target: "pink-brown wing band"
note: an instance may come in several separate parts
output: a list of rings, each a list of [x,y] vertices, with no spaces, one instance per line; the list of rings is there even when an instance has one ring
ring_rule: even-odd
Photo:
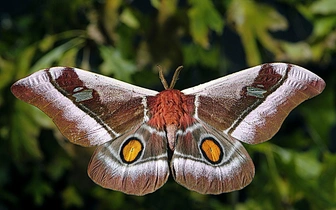
[[[18,98],[37,107],[51,117],[62,133],[66,137],[72,142],[84,146],[99,145],[116,137],[133,127],[138,125],[146,120],[146,95],[155,95],[157,92],[135,86],[110,78],[75,68],[63,67],[56,67],[39,71],[13,84],[11,89],[14,95]]]
[[[284,120],[288,115],[290,111],[304,101],[321,93],[325,87],[325,83],[321,78],[309,71],[301,67],[289,64],[281,63],[274,63],[270,64],[265,64],[232,74],[192,88],[181,91],[186,94],[196,95],[195,104],[195,113],[194,117],[218,129],[235,138],[244,142],[253,144],[262,142],[271,138],[279,129]]]

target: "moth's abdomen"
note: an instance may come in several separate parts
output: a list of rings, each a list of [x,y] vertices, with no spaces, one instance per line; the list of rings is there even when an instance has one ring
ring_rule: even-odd
[[[177,129],[184,129],[192,124],[196,120],[191,116],[193,116],[195,108],[194,104],[195,96],[191,95],[185,95],[178,90],[173,89],[169,89],[161,92],[155,96],[151,96],[147,97],[147,102],[150,118],[148,124],[160,130],[166,129],[166,126],[171,125],[176,126]]]

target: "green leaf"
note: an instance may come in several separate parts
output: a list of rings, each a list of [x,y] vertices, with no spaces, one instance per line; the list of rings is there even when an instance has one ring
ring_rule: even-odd
[[[313,54],[312,50],[307,42],[300,42],[294,43],[286,42],[282,42],[281,45],[285,53],[287,61],[288,60],[290,60],[297,63],[299,62],[303,62],[308,61],[313,58]]]
[[[61,59],[64,53],[72,48],[76,47],[80,47],[84,44],[85,40],[82,38],[74,38],[69,41],[55,48],[46,54],[40,59],[31,67],[31,72],[49,67],[53,65],[53,63]]]
[[[113,74],[115,78],[123,81],[130,82],[131,82],[131,76],[136,70],[136,69],[135,65],[131,62],[122,57],[121,53],[116,49],[112,47],[102,46],[99,47],[101,55],[104,61],[101,65],[100,68],[102,73],[106,75],[110,75]]]
[[[109,207],[112,206],[116,209],[118,209],[125,208],[125,204],[127,207],[126,197],[128,197],[124,194],[120,192],[112,191],[108,191],[98,186],[94,188],[92,192],[95,199],[99,200],[100,205]]]
[[[311,150],[307,152],[298,152],[291,150],[281,148],[274,145],[272,150],[279,155],[283,163],[288,164],[294,163],[295,171],[296,169],[296,174],[300,176],[305,179],[308,179],[315,178],[320,174],[321,170],[321,164],[318,160],[316,151]]]
[[[304,179],[315,179],[318,177],[321,172],[321,164],[318,160],[318,158],[316,152],[317,151],[307,151],[309,152],[296,153],[293,158],[294,158],[296,172],[298,176],[302,177]]]
[[[26,76],[28,76],[27,75],[32,64],[32,59],[36,52],[36,45],[34,44],[30,46],[29,46],[22,51],[18,58],[17,62],[15,66],[17,68],[16,75],[15,79],[20,79]]]
[[[158,9],[158,20],[157,20],[160,25],[162,25],[175,13],[177,9],[177,5],[178,1],[176,0],[160,0],[162,1],[151,0],[151,4],[157,9]]]
[[[28,184],[25,189],[26,193],[32,196],[33,196],[34,203],[39,206],[43,204],[45,199],[45,197],[49,196],[53,194],[53,190],[48,182],[47,182],[43,180],[39,177],[38,176],[34,176],[33,178]]]
[[[77,47],[74,47],[64,52],[59,59],[58,63],[59,63],[63,66],[75,67],[76,65],[76,60],[78,52],[81,49]],[[83,63],[84,61],[86,59],[83,59]]]
[[[53,35],[48,35],[38,43],[39,47],[39,49],[43,52],[45,52],[53,47],[56,40],[57,36]]]
[[[331,82],[329,79],[330,83],[327,83],[326,87],[322,94],[317,97],[316,99],[307,101],[299,107],[300,111],[303,113],[308,127],[308,131],[313,140],[322,152],[328,150],[328,145],[330,145],[330,129],[336,122],[336,116],[335,105],[334,105],[336,97],[335,98],[334,85],[335,81]]]
[[[133,13],[130,9],[126,8],[126,10],[125,8],[120,16],[120,18],[121,22],[122,22],[129,27],[134,29],[138,29],[140,25],[139,21],[137,19]]]
[[[154,8],[158,9],[160,5],[160,0],[150,0],[151,4]]]
[[[53,158],[46,167],[46,170],[50,178],[55,181],[60,179],[63,176],[67,169],[69,169],[71,166],[71,161],[68,156],[58,155],[54,157]]]
[[[315,1],[311,4],[310,8],[312,12],[316,14],[320,14],[327,15],[336,14],[336,8],[335,4],[336,4],[335,0],[318,0],[320,1]]]
[[[333,199],[335,207],[336,205],[336,200],[333,198],[336,198],[336,155],[334,154],[326,153],[323,157],[323,163],[321,173],[318,179],[318,186],[328,195],[329,195],[331,202]]]
[[[4,59],[5,58],[0,57],[0,76],[1,80],[0,85],[0,90],[1,90],[8,86],[12,82],[13,76],[16,72],[15,71],[15,63],[9,61]],[[2,100],[0,98],[0,105],[2,104]],[[0,96],[1,98],[1,94]]]
[[[101,19],[102,17],[104,28],[105,26],[104,32],[105,30],[111,40],[114,40],[117,36],[115,29],[118,24],[120,20],[119,15],[119,10],[121,6],[123,1],[121,0],[108,0],[110,1],[106,1],[105,4],[103,4],[104,7],[103,14],[101,14]]]
[[[203,48],[198,45],[193,44],[183,45],[183,49],[184,65],[187,66],[194,66],[200,64],[207,67],[214,68],[218,67],[219,63],[220,53],[219,47],[215,46],[208,49]]]
[[[68,186],[62,193],[63,203],[64,207],[68,209],[68,208],[75,207],[83,207],[84,203],[83,198],[82,200],[81,196],[78,191],[74,186]]]
[[[190,21],[190,33],[193,38],[194,42],[200,45],[204,48],[208,48],[209,46],[208,33],[209,35],[210,30],[214,30],[217,34],[221,34],[224,26],[224,21],[220,14],[213,5],[212,1],[208,0],[204,0],[200,1],[196,0],[189,0],[191,7],[188,12],[188,16]]]
[[[322,17],[316,20],[315,19],[313,33],[312,32],[312,37],[317,38],[321,38],[326,36],[330,34],[331,31],[333,31],[336,24],[336,16],[329,16],[325,17]]]
[[[42,154],[39,148],[39,144],[38,143],[37,138],[39,134],[40,128],[34,121],[32,116],[35,112],[36,108],[23,103],[25,102],[18,101],[15,101],[14,110],[12,117],[10,145],[14,160],[18,161],[27,154],[29,154],[29,157],[35,158],[37,159],[42,157]]]
[[[231,2],[228,9],[228,20],[235,28],[237,32],[240,36],[245,50],[246,55],[247,63],[251,66],[257,65],[261,63],[261,56],[257,45],[257,41],[261,42],[265,48],[279,57],[283,55],[279,47],[279,42],[273,38],[269,33],[270,30],[273,31],[283,30],[287,28],[287,22],[285,18],[281,15],[273,8],[269,6],[249,0],[236,0]]]

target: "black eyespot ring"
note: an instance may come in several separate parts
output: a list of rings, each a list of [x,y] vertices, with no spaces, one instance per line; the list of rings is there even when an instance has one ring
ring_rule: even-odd
[[[215,138],[211,137],[206,137],[201,140],[200,147],[199,145],[202,154],[205,159],[212,164],[217,164],[221,162],[223,158],[223,154],[224,154],[223,150],[221,146]]]
[[[139,139],[135,137],[130,137],[124,142],[122,146],[119,154],[121,159],[124,163],[130,164],[135,162],[140,158],[144,148],[143,144],[140,139]]]

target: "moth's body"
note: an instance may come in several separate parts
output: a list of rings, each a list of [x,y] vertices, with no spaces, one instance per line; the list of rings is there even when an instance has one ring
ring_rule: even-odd
[[[196,121],[193,117],[195,107],[194,106],[194,96],[188,96],[184,95],[181,91],[174,89],[170,89],[162,91],[155,96],[151,96],[147,97],[147,104],[149,111],[150,116],[147,124],[159,130],[167,132],[166,133],[169,145],[169,148],[173,151],[175,147],[176,135],[177,131],[180,130],[185,131],[186,128],[192,125]]]
[[[69,67],[56,67],[39,71],[26,78],[20,80],[13,85],[11,90],[16,97],[38,107],[53,119],[63,135],[72,142],[84,146],[98,146],[89,164],[88,173],[91,179],[103,187],[124,192],[128,194],[141,195],[153,192],[162,186],[167,180],[170,172],[178,183],[191,190],[206,194],[217,194],[241,189],[250,183],[254,175],[254,164],[240,141],[251,144],[261,143],[269,139],[275,134],[290,111],[306,99],[316,96],[323,91],[325,84],[321,78],[305,69],[291,64],[276,63],[261,65],[181,91],[172,89],[174,81],[169,88],[164,79],[160,76],[166,90],[159,92],[139,87],[100,75]],[[173,154],[168,157],[168,146]]]

